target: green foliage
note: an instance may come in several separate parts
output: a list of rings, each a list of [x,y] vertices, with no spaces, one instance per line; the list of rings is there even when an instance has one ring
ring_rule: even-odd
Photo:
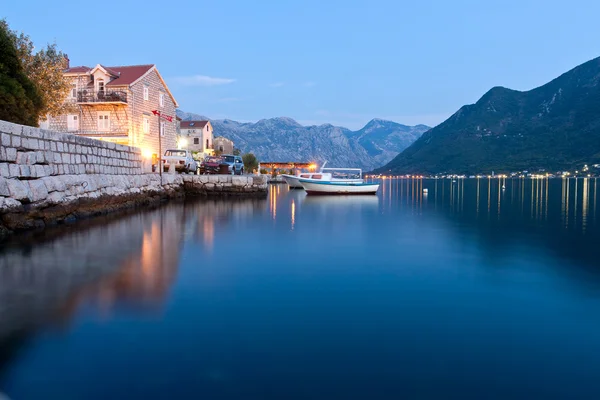
[[[262,175],[268,174],[268,170],[264,168],[261,168],[260,170],[260,174],[264,174]]]
[[[40,114],[43,108],[43,101],[41,96],[34,83],[27,76],[18,55],[16,47],[6,23],[0,20],[0,119],[24,125],[37,126]]]
[[[464,173],[468,174],[497,172],[536,171],[543,169],[554,172],[574,169],[578,165],[600,163],[600,87],[598,81],[600,74],[600,58],[596,58],[575,68],[543,86],[527,92],[521,92],[499,87],[492,88],[475,104],[464,106],[446,121],[430,130],[388,164],[374,172],[404,174],[409,173],[429,174]]]
[[[247,153],[242,156],[245,171],[250,172],[255,171],[258,167],[258,161],[256,157],[253,153]]]
[[[56,116],[64,114],[74,109],[74,105],[65,101],[71,86],[70,79],[64,76],[63,72],[66,66],[66,56],[60,51],[55,43],[47,45],[36,52],[34,51],[35,47],[29,36],[21,32],[11,31],[6,20],[0,20],[0,26],[7,34],[13,43],[22,67],[28,78],[32,81],[36,88],[42,103],[42,108],[39,112],[37,119],[45,119],[46,115]]]
[[[241,151],[239,149],[235,148],[234,147],[233,154],[234,155],[239,155],[237,156],[241,155]]]

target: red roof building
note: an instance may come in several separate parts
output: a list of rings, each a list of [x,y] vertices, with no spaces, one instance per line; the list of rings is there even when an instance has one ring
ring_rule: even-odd
[[[177,102],[154,64],[123,66],[106,66],[99,64],[92,68],[85,66],[68,67],[63,73],[72,80],[72,88],[66,101],[71,105],[68,113],[42,121],[41,125],[48,129],[139,147],[146,156],[158,155],[160,146],[164,150],[177,147],[177,126],[176,114]]]
[[[213,153],[213,127],[209,120],[201,120],[199,121],[180,121],[180,147],[189,149],[194,152],[200,152],[208,155]]]

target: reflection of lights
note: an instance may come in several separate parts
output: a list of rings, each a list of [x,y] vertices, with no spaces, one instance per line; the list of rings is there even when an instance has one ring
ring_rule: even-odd
[[[292,200],[291,209],[291,226],[292,230],[294,229],[295,221],[295,202],[296,201]]]
[[[204,243],[206,247],[207,250],[212,250],[214,243],[214,218],[212,215],[211,217],[204,219],[203,230],[203,235]]]

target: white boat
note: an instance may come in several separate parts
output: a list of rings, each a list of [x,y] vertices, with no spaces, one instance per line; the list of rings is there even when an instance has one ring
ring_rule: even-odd
[[[325,168],[326,161],[318,172],[301,173],[297,175],[282,174],[282,176],[290,188],[304,188],[300,182],[300,179],[313,181],[334,182],[340,182],[361,183],[363,182],[362,175],[362,170],[357,168]],[[334,177],[335,171],[341,171],[352,172],[353,174],[358,176],[358,178],[342,178]],[[331,172],[325,172],[327,171],[333,171]]]
[[[307,195],[315,194],[319,195],[338,194],[376,194],[379,188],[379,184],[373,183],[338,181],[321,181],[310,179],[304,179],[300,178],[299,181],[307,193]]]
[[[300,175],[296,175],[280,174],[284,179],[290,188],[296,188],[303,189],[303,187],[298,180],[301,178],[308,179],[312,179],[313,174],[321,180],[331,180],[331,174],[326,174],[329,176],[325,176],[320,172],[317,173],[301,173]]]

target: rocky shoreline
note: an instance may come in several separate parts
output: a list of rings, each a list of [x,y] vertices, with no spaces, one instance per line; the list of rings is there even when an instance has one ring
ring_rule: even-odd
[[[236,176],[224,175],[205,176],[176,174],[174,170],[164,174],[153,173],[150,160],[143,157],[139,148],[26,126],[0,121],[0,240],[19,232],[34,231],[91,217],[113,213],[127,209],[152,206],[171,199],[189,196],[206,196],[267,197],[267,176],[251,175]]]
[[[206,176],[165,174],[161,177],[155,173],[135,176],[108,176],[101,179],[96,175],[79,175],[74,178],[68,176],[48,177],[45,187],[47,191],[52,188],[42,199],[36,202],[29,202],[27,193],[23,192],[22,202],[12,199],[8,203],[5,198],[0,213],[0,242],[18,233],[40,231],[50,227],[68,224],[84,219],[140,208],[152,208],[173,199],[182,199],[186,197],[252,197],[264,198],[267,194],[267,176],[244,176],[212,175]]]

